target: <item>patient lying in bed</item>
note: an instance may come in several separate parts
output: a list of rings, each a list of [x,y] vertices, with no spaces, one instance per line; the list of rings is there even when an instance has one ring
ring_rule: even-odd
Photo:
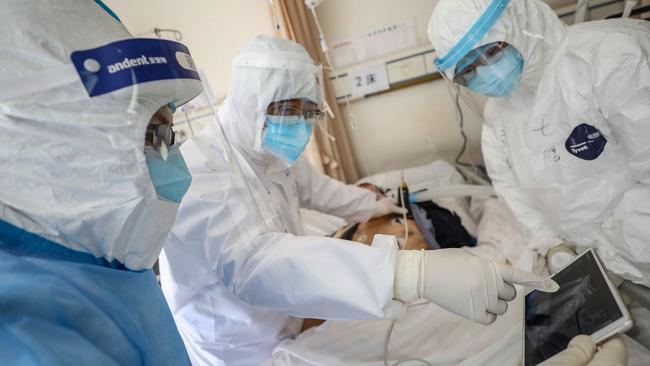
[[[405,223],[403,215],[388,215],[372,219],[365,223],[353,225],[349,227],[342,228],[336,233],[336,237],[345,239],[368,245],[372,243],[375,234],[391,235],[396,236],[402,250],[428,250],[451,247],[474,246],[476,242],[462,225],[459,218],[453,213],[432,203],[423,203],[424,207],[429,208],[429,215],[436,215],[436,219],[430,219],[425,209],[418,206],[412,207]],[[377,193],[378,198],[385,197],[385,192],[380,188],[374,185],[366,183],[359,186]],[[322,324],[325,320],[313,319],[305,319],[303,326],[303,331],[315,326]],[[418,225],[413,216],[418,214],[414,210],[420,210],[419,214],[422,219],[418,221],[428,220],[428,223]],[[439,226],[442,221],[449,227],[435,229],[436,222]],[[427,241],[420,226],[429,231],[429,237]]]
[[[416,357],[424,358],[437,366],[450,366],[464,362],[469,365],[509,366],[521,351],[519,340],[521,336],[521,312],[511,311],[489,327],[474,323],[442,310],[429,302],[412,306],[395,325],[389,348],[390,364],[405,359]],[[294,340],[287,340],[274,351],[274,365],[290,366],[323,365],[383,366],[383,347],[390,321],[386,320],[356,321],[324,321],[311,319],[305,321],[303,333]],[[478,241],[476,246],[466,248],[476,254],[503,263],[510,263],[520,268],[541,273],[534,268],[544,262],[537,262],[523,242],[520,232],[506,207],[495,198],[470,199],[469,204],[454,205],[444,200],[436,201],[464,219],[462,223]],[[402,236],[405,232],[398,215],[374,220],[358,227],[350,239],[369,244],[375,234],[386,233]],[[407,249],[429,248],[422,232],[413,219],[409,219],[409,239],[406,244]],[[511,307],[516,310],[524,305],[520,297]],[[486,355],[484,359],[479,357],[494,348],[494,352]]]
[[[436,366],[475,366],[516,366],[521,364],[522,349],[523,290],[516,300],[509,305],[510,310],[489,327],[459,317],[430,303],[418,302],[411,305],[406,313],[394,324],[388,348],[388,365],[408,359],[421,358]],[[273,352],[273,366],[305,366],[328,365],[364,366],[384,366],[384,346],[388,330],[391,326],[391,320],[333,320],[325,322],[318,320],[307,320],[304,329],[312,328],[299,335],[296,339],[283,341]],[[462,220],[466,227],[475,226],[471,232],[478,240],[477,246],[466,249],[477,255],[543,275],[544,259],[528,249],[511,213],[504,204],[495,198],[471,199],[469,207],[446,205],[449,209],[463,218],[469,217],[472,222]],[[628,342],[630,357],[629,366],[648,365],[649,354]],[[359,229],[358,235],[366,235],[369,242],[374,234],[393,226],[392,218],[379,221],[385,226],[379,231]],[[425,363],[411,362],[403,364],[420,365]]]
[[[389,364],[419,357],[436,366],[468,365],[496,366],[519,365],[522,358],[522,348],[523,290],[510,306],[511,310],[488,327],[466,320],[427,302],[418,302],[411,304],[403,316],[392,325],[390,320],[330,320],[319,326],[323,320],[305,320],[305,329],[312,328],[302,333],[297,338],[284,340],[273,352],[273,366],[305,366],[328,365],[365,366],[384,366],[384,348],[388,329],[392,327],[392,334],[388,347]],[[462,224],[477,241],[476,246],[464,248],[472,253],[498,262],[511,264],[518,268],[546,275],[544,257],[528,249],[516,221],[507,207],[495,197],[475,196],[471,199],[452,197],[436,199],[437,203],[462,219]],[[445,162],[437,162],[415,171],[409,171],[393,174],[399,178],[379,180],[389,186],[395,186],[401,175],[411,179],[410,183],[412,188],[422,181],[422,171],[431,172],[426,178],[435,187],[464,183],[455,170]],[[391,216],[367,222],[350,231],[348,239],[370,244],[374,235],[379,233],[403,236],[405,230],[399,216]],[[426,229],[420,228],[413,218],[408,220],[409,239],[406,243],[406,249],[418,249],[431,247],[424,237]],[[633,347],[628,344],[630,352],[630,365],[648,365],[648,353],[634,359]],[[331,235],[342,221],[338,222],[317,235]],[[408,365],[424,364],[413,362]]]
[[[373,219],[363,224],[359,224],[351,239],[353,241],[369,245],[376,234],[392,235],[398,238],[401,249],[411,250],[430,249],[419,228],[413,219],[407,219],[408,231],[408,237],[405,243],[403,242],[406,234],[406,229],[403,217],[398,215],[389,215]]]
[[[459,217],[454,213],[430,201],[418,203],[411,203],[405,224],[403,215],[390,215],[372,219],[362,224],[357,224],[341,229],[337,232],[336,237],[370,245],[375,234],[393,235],[398,238],[400,248],[410,250],[433,249],[468,246],[474,246],[476,242],[463,225]],[[384,191],[379,187],[365,182],[360,187],[373,191],[379,199],[386,196]]]

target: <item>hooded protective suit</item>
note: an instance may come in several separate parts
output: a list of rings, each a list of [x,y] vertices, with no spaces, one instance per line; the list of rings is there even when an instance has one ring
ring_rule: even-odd
[[[0,175],[0,357],[3,363],[14,365],[31,364],[187,364],[189,360],[151,268],[172,225],[179,205],[158,198],[147,168],[144,152],[145,131],[152,115],[170,101],[180,105],[201,92],[200,80],[170,79],[142,83],[136,70],[111,73],[111,82],[124,75],[133,86],[119,87],[112,85],[113,91],[90,97],[91,89],[86,90],[71,61],[72,52],[96,48],[109,49],[104,54],[132,49],[143,43],[133,39],[122,25],[93,1],[81,0],[54,1],[32,0],[8,0],[0,13],[0,91]],[[109,68],[96,59],[88,58],[85,63],[93,88],[107,85],[95,77]],[[104,45],[123,39],[121,46]],[[7,97],[17,89],[21,97]],[[155,39],[147,43],[164,43]],[[170,68],[174,61],[167,58]]]
[[[511,0],[500,17],[474,47],[502,40],[514,46],[524,57],[523,73],[518,88],[506,97],[490,98],[485,106],[482,147],[488,170],[498,194],[507,203],[526,230],[530,246],[544,253],[553,245],[566,241],[582,247],[595,247],[610,270],[638,283],[650,285],[650,141],[650,25],[646,22],[631,20],[612,20],[592,22],[567,27],[546,4],[536,0]],[[429,24],[429,37],[440,56],[447,54],[490,5],[491,0],[439,0]]]
[[[307,98],[321,104],[320,70],[301,46],[293,42],[260,35],[248,44],[234,61],[233,78],[228,97],[218,114],[242,171],[238,174],[231,169],[218,142],[219,125],[213,124],[182,146],[181,150],[192,173],[193,182],[181,205],[176,223],[166,244],[160,261],[162,287],[193,363],[197,365],[261,365],[270,358],[272,349],[284,338],[296,336],[303,321],[289,316],[338,318],[342,319],[394,317],[401,312],[402,304],[392,300],[396,248],[390,240],[372,247],[331,238],[304,236],[298,209],[305,207],[359,222],[367,221],[375,205],[375,193],[338,182],[315,171],[303,157],[290,167],[260,146],[267,106],[272,102],[296,98]]]

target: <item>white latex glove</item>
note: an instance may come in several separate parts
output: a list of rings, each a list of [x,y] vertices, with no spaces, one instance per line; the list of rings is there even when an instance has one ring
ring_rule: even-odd
[[[545,362],[543,366],[623,366],[627,365],[628,359],[628,355],[626,347],[623,341],[619,336],[604,344],[600,350],[597,350],[596,346],[590,336],[580,335],[573,338],[565,350],[559,353]]]
[[[512,284],[517,284],[534,287],[546,291],[556,291],[559,287],[554,281],[504,264],[499,264],[472,254],[462,249],[442,249],[431,251],[403,250],[398,252],[394,284],[394,298],[407,302],[422,298],[427,299],[441,307],[467,319],[484,324],[489,324],[495,321],[497,316],[506,313],[507,303],[516,297],[516,290]]]
[[[406,213],[407,209],[398,206],[394,203],[392,199],[388,197],[385,197],[377,201],[372,213],[372,218],[384,216],[390,214],[398,214],[402,215]]]
[[[577,257],[577,253],[568,245],[565,243],[560,243],[549,249],[546,255],[546,259],[547,265],[551,273],[554,274],[558,272],[567,265],[574,259]]]

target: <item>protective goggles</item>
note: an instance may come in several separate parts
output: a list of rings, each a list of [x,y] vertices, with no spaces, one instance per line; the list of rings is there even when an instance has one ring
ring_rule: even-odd
[[[166,117],[173,115],[174,110],[173,106],[169,104],[163,108],[167,108],[167,112],[172,112],[168,114],[159,111],[154,115],[150,124],[147,128],[145,136],[145,146],[151,146],[159,151],[165,148],[169,148],[175,145],[175,139],[176,133],[172,128],[172,121]]]
[[[505,42],[493,42],[477,48],[471,51],[459,61],[456,65],[452,81],[460,85],[468,86],[477,75],[477,68],[486,66],[490,67],[499,62],[504,55],[512,46]]]
[[[283,117],[285,118],[278,118],[283,122],[288,123],[297,122],[302,117],[307,122],[313,125],[317,124],[323,120],[325,115],[319,108],[318,104],[306,98],[298,98],[296,99],[292,99],[273,102],[268,106],[266,112],[267,116]]]

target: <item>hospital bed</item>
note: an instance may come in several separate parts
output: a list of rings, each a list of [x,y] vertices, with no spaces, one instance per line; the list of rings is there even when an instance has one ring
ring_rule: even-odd
[[[493,189],[486,185],[490,183],[476,174],[472,175],[471,181],[478,184],[468,184],[467,180],[451,165],[444,161],[437,161],[432,163],[416,167],[392,171],[363,178],[357,184],[368,183],[381,187],[390,194],[396,192],[403,179],[408,185],[409,191],[420,196],[430,196],[439,205],[451,211],[455,211],[460,217],[463,224],[472,235],[476,235],[476,226],[474,220],[468,216],[470,209],[468,195],[484,199],[494,194]],[[309,210],[301,210],[302,221],[307,234],[316,235],[331,235],[346,222],[342,219]],[[463,174],[472,174],[466,170]]]
[[[426,302],[412,303],[404,316],[395,323],[388,347],[388,366],[404,360],[399,365],[427,365],[414,359],[422,358],[432,365],[484,365],[488,366],[521,365],[522,354],[523,290],[519,289],[519,295],[510,305],[510,310],[490,326],[484,326],[464,319]],[[368,321],[328,321],[299,335],[295,340],[286,340],[275,349],[273,355],[273,366],[311,366],[315,365],[342,366],[384,366],[384,345],[390,324],[389,320]],[[515,221],[508,209],[497,198],[478,195],[470,199],[459,196],[434,198],[434,202],[458,214],[467,230],[478,238],[478,246],[472,249],[476,254],[502,262],[506,261],[520,268],[537,272],[543,271],[539,258],[524,246],[520,230],[514,225]],[[445,162],[440,161],[418,167],[376,175],[360,180],[386,188],[397,187],[403,176],[412,192],[426,187],[430,189],[464,185],[466,181],[454,167]],[[631,339],[625,338],[630,354],[630,365],[647,365],[650,358],[648,350]],[[313,222],[307,226],[318,226]],[[325,232],[332,229],[323,227]]]

